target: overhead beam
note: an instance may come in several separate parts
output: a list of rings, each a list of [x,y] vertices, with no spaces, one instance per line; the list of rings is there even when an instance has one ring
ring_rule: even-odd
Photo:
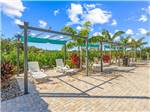
[[[69,36],[74,36],[86,39],[86,36],[75,35],[63,32],[56,31],[49,29],[45,29],[36,27],[28,26],[28,29],[33,30],[45,32],[57,34]],[[119,44],[121,43],[113,42],[103,41],[101,42],[111,43],[111,44],[125,47],[134,47],[131,45],[126,45],[126,46]],[[19,27],[23,29],[24,27],[24,25],[18,25]]]
[[[74,36],[78,37],[83,38],[85,39],[86,37],[78,35],[75,35],[63,32],[55,31],[54,31],[50,29],[37,28],[37,27],[28,26],[28,29],[33,30],[45,32],[58,34],[63,35],[70,36]],[[23,25],[18,25],[19,27],[23,29],[25,26]]]

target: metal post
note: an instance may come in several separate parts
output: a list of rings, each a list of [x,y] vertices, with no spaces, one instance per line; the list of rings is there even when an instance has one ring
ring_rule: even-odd
[[[109,50],[110,48],[110,66],[112,63],[111,64],[112,59],[112,50],[111,49],[112,47],[111,42],[109,48],[110,46]]]
[[[16,59],[17,63],[17,76],[19,76],[20,69],[19,66],[20,65],[19,58],[20,50],[19,52],[20,42],[19,38],[18,36],[16,44],[17,48],[17,61]]]
[[[82,69],[82,46],[80,46],[80,69]]]
[[[27,43],[28,33],[27,35],[28,27],[28,23],[26,22],[24,22],[24,94],[28,94],[28,60],[27,51],[28,51],[27,47]]]
[[[86,42],[86,74],[88,77],[88,68],[89,70],[88,63],[88,37],[87,35]]]
[[[101,72],[103,72],[103,46],[102,42],[100,42],[101,48]]]
[[[136,62],[136,46],[134,46],[134,62]]]
[[[142,60],[142,48],[140,48],[140,63]]]
[[[66,66],[66,54],[67,50],[66,49],[66,43],[64,46],[64,63]]]

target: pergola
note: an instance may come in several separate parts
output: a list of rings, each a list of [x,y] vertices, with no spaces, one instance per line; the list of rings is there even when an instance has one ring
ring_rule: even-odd
[[[51,38],[56,36],[57,35],[70,36],[74,36],[85,39],[85,44],[82,45],[86,47],[86,74],[88,77],[88,70],[89,66],[88,61],[89,63],[88,56],[88,49],[89,45],[91,47],[98,47],[100,46],[101,54],[100,54],[102,58],[103,54],[102,52],[103,50],[103,43],[107,43],[111,44],[110,43],[114,45],[123,47],[127,47],[129,46],[125,46],[118,44],[120,43],[114,43],[110,42],[100,41],[100,45],[97,44],[90,44],[88,41],[89,37],[88,35],[86,36],[75,35],[67,33],[55,31],[50,29],[46,29],[34,27],[29,25],[28,22],[24,22],[24,24],[23,25],[19,25],[20,28],[24,30],[23,33],[24,33],[23,36],[20,37],[22,42],[24,43],[24,94],[28,94],[28,52],[27,45],[28,47],[28,42],[41,43],[47,43],[63,45],[65,46],[64,49],[65,54],[64,56],[64,60],[66,60],[66,43],[71,39],[66,40],[56,39],[51,39]],[[57,34],[52,36],[51,36],[48,38],[42,38],[38,37],[38,38],[30,36],[29,34],[28,36],[28,30],[32,30],[36,31],[49,33],[52,34]],[[18,59],[17,63],[17,67],[19,72],[19,52],[17,49],[18,53],[17,51],[17,58],[18,56],[17,61]],[[101,57],[101,72],[103,72],[103,61]]]

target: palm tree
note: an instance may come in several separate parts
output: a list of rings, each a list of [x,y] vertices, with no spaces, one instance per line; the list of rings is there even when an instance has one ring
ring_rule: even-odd
[[[126,55],[126,49],[127,45],[130,45],[128,44],[132,45],[130,44],[130,40],[132,40],[132,39],[130,35],[120,40],[120,43],[123,47],[124,45],[123,50],[124,55]]]
[[[89,40],[90,43],[100,43],[101,49],[99,50],[101,50],[100,54],[101,60],[101,73],[103,70],[103,59],[102,61],[103,53],[103,42],[106,42],[108,40],[104,34],[102,32],[101,36],[100,34],[96,36],[92,36]]]
[[[120,31],[115,32],[112,36],[107,30],[103,30],[102,32],[102,36],[103,34],[104,36],[110,44],[110,56],[112,59],[112,53],[111,48],[112,50],[112,44],[116,38],[120,36],[126,32]],[[110,63],[111,65],[111,60]]]
[[[131,40],[131,36],[130,35],[126,37],[121,39],[119,43],[121,46],[120,45],[121,49],[121,54],[126,55],[126,50],[128,45],[129,46]],[[118,64],[120,67],[120,55],[119,58]]]
[[[131,43],[130,44],[134,45],[135,51],[135,59],[137,56],[137,50],[139,47],[140,51],[140,60],[141,58],[141,53],[143,45],[147,44],[148,43],[144,41],[144,37],[141,38],[136,40],[137,39],[132,39]]]
[[[85,42],[85,39],[81,38],[80,38],[74,35],[80,35],[78,36],[86,37],[87,36],[88,38],[88,35],[91,30],[90,27],[91,29],[91,23],[89,22],[85,22],[81,28],[82,29],[78,32],[74,29],[69,26],[64,27],[62,30],[64,32],[66,32],[72,34],[72,36],[70,38],[74,41],[72,41],[68,43],[67,44],[67,48],[72,49],[70,48],[77,47],[78,47],[78,51],[80,58],[80,68],[82,68],[82,51],[81,53],[82,49],[82,44],[86,43]]]

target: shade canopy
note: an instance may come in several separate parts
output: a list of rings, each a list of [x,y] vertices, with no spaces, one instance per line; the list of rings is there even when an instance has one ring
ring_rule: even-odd
[[[28,36],[28,42],[37,43],[48,43],[52,44],[63,45],[67,43],[67,40],[61,40],[57,39],[56,41],[56,39],[44,38],[40,37]],[[100,45],[98,44],[93,44],[89,43],[88,46],[89,47],[95,48],[99,48]],[[24,40],[24,36],[21,36],[20,40],[23,44]],[[109,45],[104,45],[104,48],[110,49],[110,47]],[[82,47],[86,47],[86,44],[82,44]],[[115,49],[116,47],[117,46],[112,46],[111,48]]]
[[[63,40],[57,40],[59,39],[55,40],[57,39],[44,38],[38,37],[28,36],[28,42],[37,43],[47,43],[54,44],[63,45],[67,43],[67,41]],[[89,42],[88,47],[92,47],[97,48],[100,46],[97,44],[90,44]],[[24,40],[24,36],[21,36],[20,40],[23,44]],[[83,44],[82,47],[85,47],[87,45]]]
[[[42,38],[38,37],[28,36],[28,42],[39,43],[44,43],[57,44],[62,45],[66,44],[67,41],[61,40],[57,40],[46,38]],[[21,42],[24,42],[24,38],[25,37],[21,36]]]

